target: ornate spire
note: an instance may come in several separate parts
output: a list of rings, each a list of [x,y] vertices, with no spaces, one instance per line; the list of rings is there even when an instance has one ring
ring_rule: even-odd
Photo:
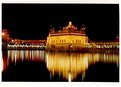
[[[68,27],[71,27],[72,26],[72,22],[70,21],[69,20]]]
[[[70,22],[69,20],[69,26],[73,25],[72,24],[71,20]]]

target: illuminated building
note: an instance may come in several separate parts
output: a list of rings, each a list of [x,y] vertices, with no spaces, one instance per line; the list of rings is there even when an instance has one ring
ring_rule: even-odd
[[[2,41],[9,41],[9,39],[10,39],[8,30],[4,29],[2,31]]]
[[[10,41],[9,33],[7,29],[3,29],[2,32],[2,49],[6,49],[7,47],[8,41]]]
[[[119,52],[119,36],[118,34],[115,41],[109,41],[103,42],[105,41],[99,42],[94,42],[93,40],[93,42],[87,37],[85,33],[85,29],[84,24],[80,30],[78,30],[73,24],[72,26],[72,22],[68,22],[70,23],[66,26],[61,29],[63,30],[55,31],[54,32],[54,28],[52,29],[50,29],[49,36],[48,34],[47,40],[28,40],[14,39],[10,37],[8,30],[4,29],[2,29],[2,48],[5,49],[44,49],[58,51],[58,50],[61,51],[80,51],[78,50],[86,52],[87,51],[92,51],[92,50],[97,52],[100,49],[101,49],[101,52],[105,47],[105,50],[110,49],[117,49],[113,51],[118,52]],[[97,48],[97,51],[96,50]]]
[[[73,22],[68,22],[70,23],[66,26],[62,28],[64,29],[58,31],[54,31],[54,29],[51,29],[47,38],[47,49],[50,50],[80,50],[82,48],[86,48],[86,47],[88,43],[88,38],[85,33],[85,29],[84,25],[79,31],[72,23]]]

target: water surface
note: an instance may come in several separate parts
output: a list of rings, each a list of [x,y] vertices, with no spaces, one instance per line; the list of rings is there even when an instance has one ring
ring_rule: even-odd
[[[30,81],[49,82],[66,82],[70,81],[75,82],[119,82],[119,54],[101,53],[84,53],[62,52],[64,53],[58,52],[46,52],[43,50],[9,50],[7,51],[3,51],[3,64],[2,77],[2,81]]]

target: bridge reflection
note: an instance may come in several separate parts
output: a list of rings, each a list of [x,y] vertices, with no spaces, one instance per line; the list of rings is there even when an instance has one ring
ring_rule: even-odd
[[[44,59],[45,51],[35,50],[18,50],[20,51],[16,50],[8,50],[8,59],[12,61],[13,62],[15,62],[15,60],[20,61],[26,60],[31,61],[44,61]]]
[[[9,63],[13,63],[16,64],[17,62],[30,61],[41,62],[45,61],[45,51],[39,50],[7,50],[9,51],[4,51],[3,54],[3,59],[2,57],[3,61],[3,71],[6,71],[9,66]]]

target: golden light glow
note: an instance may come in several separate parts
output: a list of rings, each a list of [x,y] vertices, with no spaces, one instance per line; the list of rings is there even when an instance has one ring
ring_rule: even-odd
[[[2,40],[4,40],[8,41],[10,39],[9,34],[9,33],[6,29],[4,30],[3,28],[2,33]]]
[[[23,61],[24,58],[24,60],[35,61],[44,61],[44,51],[35,50],[37,51],[35,51],[31,50],[33,51],[25,50],[19,50],[21,51],[13,50],[9,50],[8,53],[8,59],[12,62],[19,61]]]
[[[52,50],[63,50],[61,49],[66,50],[71,50],[75,51],[73,50],[78,50],[82,48],[86,48],[86,47],[88,43],[88,38],[84,32],[83,30],[83,34],[81,30],[77,30],[77,29],[78,28],[73,26],[71,20],[68,25],[65,27],[62,28],[64,29],[57,31],[52,32],[54,31],[50,31],[48,36],[47,39],[47,49]]]
[[[6,33],[2,32],[2,36],[6,35],[4,34]]]
[[[69,26],[68,24],[69,28],[72,24],[71,20],[70,22],[69,20]]]
[[[82,79],[84,79],[85,75],[85,72],[91,64],[95,64],[97,62],[112,63],[116,63],[118,68],[119,64],[119,55],[117,54],[108,54],[104,53],[106,54],[90,53],[72,53],[62,52],[64,53],[56,52],[49,52],[45,54],[45,51],[37,50],[8,50],[8,53],[5,57],[4,55],[3,62],[3,72],[5,69],[6,71],[9,65],[9,62],[11,62],[15,64],[16,63],[19,61],[27,60],[30,61],[45,62],[46,64],[46,66],[48,70],[52,74],[52,78],[56,73],[60,73],[58,74],[60,75],[64,78],[70,81],[74,80],[78,75],[78,74],[82,74],[83,75]]]
[[[53,54],[55,53],[50,54],[52,53],[48,53],[48,62],[47,60],[48,64],[48,67],[47,67],[50,72],[54,71],[54,72],[58,73],[56,72],[60,73],[59,72],[63,75],[63,77],[67,79],[69,78],[70,80],[70,77],[67,77],[71,75],[71,79],[72,81],[75,77],[76,79],[77,74],[80,73],[84,72],[88,67],[88,63],[85,62],[89,62],[84,60],[88,60],[88,58],[86,54],[81,55],[79,54],[74,54],[76,53],[71,54],[63,53],[64,54],[59,53]]]
[[[72,46],[72,50],[76,50],[78,48],[85,48],[88,42],[87,37],[85,36],[79,36],[71,35],[67,35],[65,36],[60,36],[48,37],[47,40],[48,49],[49,47],[50,49],[54,47],[55,48],[63,48],[63,51],[65,49],[69,49],[69,46]]]
[[[84,79],[85,75],[85,71],[87,70],[89,65],[94,64],[97,62],[102,61],[100,62],[112,62],[119,63],[116,61],[120,61],[118,59],[118,56],[114,58],[116,59],[112,61],[109,60],[111,59],[107,56],[109,56],[107,53],[106,56],[107,54],[106,60],[104,60],[104,56],[103,54],[103,58],[102,56],[101,59],[103,59],[103,60],[104,61],[100,60],[100,56],[102,55],[99,56],[99,54],[95,54],[83,53],[84,54],[76,53],[62,53],[56,52],[58,53],[47,53],[47,57],[45,58],[47,58],[46,62],[48,70],[52,73],[53,77],[55,73],[61,73],[63,77],[64,78],[70,81],[75,79],[76,78],[78,74],[82,73],[83,77],[81,78]],[[111,56],[113,56],[113,55],[109,55]]]
[[[69,73],[68,76],[68,81],[71,82],[71,73]]]

